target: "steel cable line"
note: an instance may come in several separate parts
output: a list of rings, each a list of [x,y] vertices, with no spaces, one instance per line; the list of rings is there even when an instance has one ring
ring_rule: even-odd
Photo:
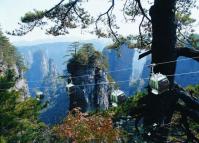
[[[164,62],[157,63],[154,65],[158,65],[167,64],[180,61],[184,61],[191,60],[195,58],[199,58],[199,56],[196,57],[188,58],[185,59],[175,60]],[[121,69],[115,70],[104,72],[107,73],[111,73],[123,71],[132,70],[132,68],[125,68]],[[84,74],[86,75],[77,76],[73,76],[70,78],[74,79],[77,78],[90,76],[90,74]],[[36,83],[41,82],[46,80],[36,80],[34,81],[25,81],[28,83]],[[60,77],[62,76],[58,76],[53,79],[58,79],[62,80],[64,79]],[[151,64],[147,65],[143,67],[149,67]],[[7,82],[10,83],[16,83],[14,82]],[[92,74],[95,75],[100,75],[98,74]]]
[[[78,85],[78,87],[85,86],[89,86],[100,85],[109,84],[120,83],[124,83],[132,81],[133,80],[120,80],[122,81],[112,82],[103,82],[95,84],[90,83],[92,84],[85,84],[73,85],[77,87]],[[171,75],[165,75],[168,76],[181,76],[186,75],[195,74],[199,73],[199,69],[198,71],[195,71],[183,73],[179,73]],[[45,86],[47,87],[38,87],[28,88],[31,89],[36,89],[38,88],[43,89],[47,89],[52,87],[49,86]],[[142,78],[140,79],[146,80],[150,78],[148,77],[144,77],[146,78]],[[0,89],[1,90],[8,90],[6,89]]]

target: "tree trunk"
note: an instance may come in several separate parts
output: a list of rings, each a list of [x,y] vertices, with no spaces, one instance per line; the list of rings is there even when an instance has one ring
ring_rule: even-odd
[[[159,63],[171,61],[175,61],[177,58],[177,53],[175,48],[176,44],[176,29],[175,12],[176,0],[155,0],[154,4],[150,9],[150,13],[152,24],[152,33],[153,37],[152,46],[152,63]],[[144,117],[144,122],[145,126],[151,125],[154,123],[160,123],[158,124],[166,123],[170,122],[170,120],[174,110],[176,102],[177,102],[177,97],[172,96],[171,92],[164,93],[160,95],[154,95],[149,91],[146,104],[148,107]],[[164,64],[160,64],[156,66],[155,65],[154,72],[157,73],[159,72],[165,75],[173,75],[175,74],[176,62],[170,62],[172,63]],[[171,89],[174,85],[174,76],[170,76],[168,78],[170,83],[170,87]]]
[[[152,27],[153,31],[152,32],[153,36],[152,47],[152,63],[158,63],[165,62],[173,60],[176,60],[176,53],[175,49],[176,41],[176,31],[175,12],[176,0],[155,0],[155,2],[153,6],[152,6],[150,10],[150,14],[152,21]],[[176,63],[168,63],[170,64],[165,64],[159,65],[154,68],[155,72],[159,72],[166,75],[174,74],[175,72]],[[170,84],[173,85],[174,79],[173,77],[169,77]]]

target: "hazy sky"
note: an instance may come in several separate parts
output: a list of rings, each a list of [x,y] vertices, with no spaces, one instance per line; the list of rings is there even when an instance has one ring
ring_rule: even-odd
[[[3,31],[3,32],[7,31],[11,31],[17,27],[17,23],[20,22],[20,18],[28,11],[35,9],[41,10],[50,8],[60,1],[61,0],[0,0],[0,24]],[[47,39],[58,40],[62,39],[71,40],[82,40],[93,39],[98,38],[94,35],[91,35],[84,31],[79,30],[75,30],[70,33],[70,35],[56,37],[44,35],[45,31],[40,31],[39,29],[35,29],[33,32],[29,33],[26,35],[21,37],[15,36],[8,36],[11,42],[26,41],[44,40]],[[109,5],[107,4],[107,0],[90,0],[85,6],[92,14],[99,15],[99,14],[107,9]],[[119,22],[121,25],[125,24],[125,26],[120,26],[121,28],[119,32],[125,35],[131,34],[133,33],[137,33],[138,29],[139,28],[133,27],[131,23],[127,23],[124,21],[120,20]],[[122,17],[122,12],[121,14],[122,7],[122,3],[118,1],[116,7],[115,5],[116,13],[121,13],[116,15],[118,16],[116,17]]]
[[[7,31],[11,31],[17,27],[17,23],[20,22],[20,17],[24,15],[25,13],[34,9],[42,10],[51,8],[52,7],[61,0],[0,0],[0,24],[3,31],[3,32]],[[25,41],[46,40],[66,40],[68,41],[93,39],[98,38],[94,35],[91,35],[84,31],[78,30],[72,31],[69,35],[58,37],[44,35],[45,31],[40,31],[39,29],[35,29],[33,32],[29,33],[26,35],[21,37],[15,36],[8,36],[11,42]],[[138,33],[138,26],[139,20],[134,24],[130,23],[126,23],[122,17],[123,17],[122,12],[122,6],[124,1],[118,0],[116,3],[115,8],[115,12],[117,15],[118,21],[120,28],[119,33],[125,35]],[[97,15],[106,10],[109,5],[107,2],[109,0],[89,0],[89,2],[85,6],[92,14]],[[195,17],[199,17],[199,13],[198,12],[194,12]],[[143,0],[143,5],[147,7],[144,3],[145,0]],[[199,31],[198,28],[195,30]]]
[[[3,32],[15,29],[17,27],[17,23],[20,22],[20,18],[28,11],[30,11],[34,9],[41,9],[41,10],[50,8],[60,0],[0,0],[0,24],[3,31]],[[11,42],[20,41],[32,41],[36,40],[52,38],[52,36],[48,36],[44,34],[44,30],[43,32],[37,29],[30,33],[29,33],[25,36],[20,37],[16,36],[9,36]]]

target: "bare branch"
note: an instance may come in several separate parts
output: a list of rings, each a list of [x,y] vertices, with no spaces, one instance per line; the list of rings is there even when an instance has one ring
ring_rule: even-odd
[[[99,15],[96,21],[96,24],[101,18],[101,17],[105,15],[111,11],[111,9],[113,9],[115,4],[115,0],[112,0],[112,4],[111,5],[106,12],[103,13]]]
[[[140,43],[141,49],[143,46],[143,37],[141,29],[141,27],[145,17],[143,16],[141,21],[139,25],[139,31]]]
[[[120,42],[120,40],[118,39],[116,34],[113,30],[111,24],[111,19],[109,13],[107,13],[108,20],[108,24],[112,34],[119,44]]]
[[[150,51],[145,52],[141,54],[140,54],[138,59],[140,59],[150,54],[151,54],[152,50],[148,50]]]
[[[176,110],[181,112],[182,113],[183,113],[187,116],[189,117],[196,122],[199,123],[199,112],[186,107],[179,104],[176,105]]]
[[[192,48],[182,47],[184,48],[176,48],[177,52],[177,57],[182,56],[191,58],[199,62],[199,50],[196,50]]]
[[[120,41],[117,37],[116,33],[114,32],[112,28],[111,22],[110,11],[112,14],[113,7],[114,9],[115,1],[116,0],[112,0],[112,4],[111,5],[106,12],[103,13],[99,15],[95,22],[95,26],[97,31],[99,30],[98,27],[98,22],[101,18],[102,17],[105,15],[107,16],[107,22],[112,35],[113,35],[117,42],[120,43]]]
[[[50,9],[51,10],[46,11],[44,15],[51,12],[53,10],[60,6],[65,0],[61,0],[60,2]]]
[[[126,22],[127,20],[127,19],[125,15],[125,11],[128,0],[126,0],[123,7],[123,15]]]
[[[145,13],[140,0],[136,0],[141,11],[143,15],[147,20],[151,22],[151,19],[145,14],[147,13]]]
[[[185,45],[188,44],[186,43],[182,40],[177,37],[176,37],[179,42]]]
[[[178,33],[183,37],[183,39],[187,41],[191,46],[192,44],[192,43],[190,39],[183,34],[179,28],[177,28]],[[184,43],[184,42],[183,41],[183,43]]]
[[[197,110],[198,112],[199,108],[199,101],[189,95],[186,91],[182,90],[177,90],[176,92],[179,97],[186,105],[186,107],[187,107],[193,110]]]
[[[81,18],[81,14],[80,16],[79,13],[77,11],[76,7],[74,5],[73,9],[76,14],[81,20],[83,22],[84,21],[82,17]]]

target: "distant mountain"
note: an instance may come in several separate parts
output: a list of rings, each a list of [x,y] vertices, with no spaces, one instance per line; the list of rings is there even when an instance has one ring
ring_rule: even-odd
[[[48,107],[42,111],[40,118],[43,121],[48,124],[53,124],[57,123],[63,119],[66,115],[68,110],[69,101],[67,93],[65,87],[64,81],[57,78],[64,73],[62,71],[66,69],[66,65],[62,64],[71,57],[64,57],[65,55],[69,55],[70,45],[73,43],[67,42],[58,42],[56,43],[46,43],[37,45],[27,46],[23,46],[17,47],[19,51],[23,56],[26,65],[28,69],[24,75],[27,80],[29,87],[31,95],[35,97],[35,91],[42,91],[45,97],[42,102],[49,102]],[[92,43],[96,49],[100,51],[106,46],[106,42],[94,40],[89,41],[81,41],[87,43]]]
[[[31,41],[27,41],[23,40],[19,41],[14,41],[13,44],[14,45],[17,47],[24,47],[31,46],[40,45],[46,43],[50,44],[57,43],[63,43],[67,41],[69,43],[71,43],[75,41],[74,39],[76,38],[69,38],[63,37],[57,36],[59,37],[54,37],[51,39],[43,39]],[[101,39],[97,39],[83,40],[79,40],[79,42],[86,43],[91,43],[95,42],[100,43],[98,42],[103,43],[106,45],[110,44],[112,41],[111,39],[103,38],[99,38]]]
[[[48,103],[47,108],[46,108],[41,112],[40,119],[46,123],[47,124],[55,124],[61,121],[66,115],[68,111],[69,101],[69,97],[66,91],[64,80],[60,78],[58,78],[58,75],[56,67],[52,59],[49,59],[48,62],[48,73],[44,78],[41,84],[41,88],[39,89],[43,92],[44,96],[44,99],[42,99],[43,104],[44,104]]]
[[[28,82],[28,83],[30,90],[31,95],[34,95],[35,90],[39,89],[41,87],[42,81],[47,74],[48,74],[49,70],[49,63],[48,59],[43,51],[39,50],[40,51],[36,51],[33,55],[32,53],[27,54],[26,61],[28,58],[28,67],[29,69],[25,73],[24,75]]]
[[[70,57],[64,57],[65,55],[70,54],[69,49],[70,51],[70,45],[73,43],[71,42],[59,42],[55,43],[46,43],[37,45],[27,46],[18,46],[17,48],[23,56],[25,60],[30,69],[31,67],[31,65],[34,59],[33,58],[34,53],[38,51],[43,51],[47,58],[49,58],[53,59],[59,73],[63,73],[62,72],[65,68],[64,64],[63,63]],[[96,40],[90,40],[86,41],[78,41],[81,43],[92,43],[94,46],[98,51],[102,51],[103,49],[107,44],[107,42],[106,41]]]
[[[28,82],[29,89],[32,96],[35,96],[36,91],[42,92],[44,96],[44,97],[41,102],[45,105],[46,103],[47,107],[41,112],[40,119],[43,121],[47,124],[53,124],[57,123],[63,119],[68,111],[68,108],[69,102],[67,94],[65,88],[64,80],[57,77],[59,76],[57,70],[56,66],[53,60],[52,59],[48,59],[44,51],[40,50],[37,50],[32,56],[31,58],[30,54],[28,57],[32,60],[29,60],[29,69],[24,75]]]
[[[144,85],[146,85],[147,81],[144,77],[147,77],[149,73],[148,67],[145,67],[146,63],[148,63],[149,57],[146,57],[140,60],[138,60],[139,52],[141,52],[137,49],[130,49],[126,46],[128,45],[122,45],[118,52],[117,51],[113,49],[109,49],[105,48],[103,51],[104,55],[106,56],[108,61],[109,69],[110,74],[112,77],[116,82],[119,85],[120,89],[124,91],[126,95],[131,95],[135,93],[137,91],[141,91],[139,90],[143,89]]]

